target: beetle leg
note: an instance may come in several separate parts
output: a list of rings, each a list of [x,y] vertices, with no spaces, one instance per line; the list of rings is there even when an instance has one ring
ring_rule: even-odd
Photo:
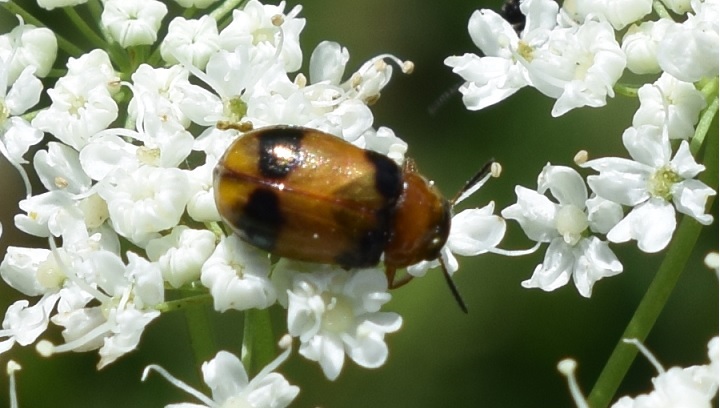
[[[388,289],[395,289],[405,285],[412,280],[413,276],[406,273],[403,277],[399,279],[395,279],[396,275],[396,268],[386,267],[386,274],[388,281]]]

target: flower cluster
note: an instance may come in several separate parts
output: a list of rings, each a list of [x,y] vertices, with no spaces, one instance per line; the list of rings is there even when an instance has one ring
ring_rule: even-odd
[[[718,64],[720,4],[717,0],[648,1],[638,0],[619,2],[596,0],[565,1],[562,6],[551,0],[524,0],[508,3],[503,11],[516,10],[512,23],[492,10],[477,10],[469,20],[469,33],[483,55],[468,54],[446,58],[445,63],[466,81],[460,88],[466,108],[476,111],[501,101],[527,85],[556,100],[551,114],[558,117],[577,107],[603,107],[616,92],[638,97],[640,105],[621,139],[631,158],[614,157],[590,159],[584,150],[574,158],[577,165],[598,172],[585,178],[571,167],[547,164],[538,177],[537,190],[516,186],[517,202],[501,211],[503,218],[516,220],[530,240],[549,244],[544,259],[522,286],[552,291],[573,280],[581,296],[590,297],[593,285],[602,278],[622,273],[623,266],[609,245],[635,240],[640,251],[653,254],[666,248],[672,240],[678,212],[706,226],[715,220],[706,210],[709,198],[717,192],[696,177],[706,168],[694,158],[714,135],[707,131],[718,109]],[[658,369],[654,392],[634,398],[623,397],[613,407],[709,406],[718,389],[718,337],[708,344],[710,364],[685,368],[663,369],[638,341],[634,340]],[[578,407],[588,407],[572,374],[576,362],[565,359],[558,368],[569,377],[570,387]],[[650,82],[634,86],[618,84],[621,77],[633,81],[651,77]],[[717,144],[706,149],[706,162],[717,161]],[[716,269],[716,256],[708,256]]]
[[[713,116],[718,107],[709,110],[707,100],[717,93],[718,62],[707,55],[717,55],[720,5],[717,1],[674,2],[668,6],[682,22],[676,22],[668,11],[656,20],[649,20],[653,2],[640,0],[619,4],[603,1],[567,1],[561,9],[556,2],[548,0],[520,1],[519,9],[526,21],[520,33],[496,12],[484,9],[474,12],[469,23],[469,33],[484,55],[468,54],[446,58],[445,62],[466,81],[460,88],[467,109],[477,110],[499,102],[523,87],[530,86],[556,100],[552,113],[555,117],[582,106],[604,106],[623,74],[660,74],[655,81],[638,86],[636,90],[640,105],[622,139],[632,159],[604,158],[587,160],[587,153],[581,152],[575,159],[581,167],[596,170],[599,174],[586,177],[591,195],[582,176],[570,167],[547,165],[538,177],[537,190],[516,186],[517,202],[501,211],[504,218],[517,220],[530,240],[549,244],[544,260],[523,285],[550,291],[564,285],[572,278],[580,294],[589,298],[594,283],[602,278],[622,273],[623,267],[608,244],[636,240],[640,250],[651,253],[660,251],[668,245],[676,228],[676,212],[689,215],[705,226],[713,222],[713,216],[706,213],[706,202],[717,192],[696,178],[705,168],[694,159],[707,129],[695,129],[702,112]],[[545,195],[549,192],[554,198],[554,202]]]
[[[654,388],[651,392],[634,397],[624,396],[615,402],[610,408],[645,408],[668,407],[711,407],[713,399],[717,396],[719,380],[718,375],[720,355],[720,351],[718,347],[718,336],[710,340],[707,347],[708,363],[686,367],[672,367],[666,370],[649,350],[640,342],[636,339],[624,339],[624,342],[635,345],[653,365],[659,374],[651,380]],[[565,359],[558,364],[559,371],[568,378],[569,386],[574,402],[578,408],[588,408],[589,406],[581,392],[577,383],[574,372],[577,365],[573,359]]]
[[[14,225],[24,233],[48,239],[48,248],[9,247],[0,266],[0,275],[8,285],[37,301],[19,300],[7,309],[0,332],[0,352],[35,343],[52,323],[62,327],[63,345],[41,340],[36,346],[43,355],[69,351],[99,350],[99,370],[137,347],[144,329],[164,311],[184,304],[177,294],[192,291],[213,304],[216,311],[262,309],[278,304],[287,309],[287,332],[300,340],[299,354],[319,363],[327,377],[334,380],[340,373],[346,355],[362,367],[375,368],[385,363],[388,353],[384,335],[399,330],[403,319],[396,313],[380,311],[390,299],[387,279],[381,267],[357,270],[285,260],[273,265],[269,254],[247,244],[223,228],[213,194],[213,169],[231,142],[239,136],[235,128],[256,128],[278,124],[298,125],[318,129],[402,163],[407,146],[390,128],[376,128],[370,107],[390,81],[395,65],[409,73],[413,64],[384,53],[348,73],[349,51],[335,42],[320,42],[309,57],[309,74],[297,73],[304,60],[298,39],[306,23],[299,5],[287,11],[284,1],[275,7],[252,0],[237,9],[234,2],[176,0],[182,7],[215,8],[198,19],[178,16],[169,21],[167,4],[156,0],[106,0],[100,8],[90,6],[83,12],[96,13],[98,27],[84,23],[71,6],[83,7],[84,1],[43,1],[37,3],[48,10],[62,6],[97,47],[86,53],[40,23],[14,1],[3,4],[18,15],[18,26],[0,37],[0,152],[22,174],[27,190]],[[493,250],[504,234],[504,220],[492,214],[493,203],[484,208],[464,210],[443,252],[450,274],[458,269],[453,253],[475,255]],[[225,371],[238,372],[239,360],[224,352],[202,369],[209,386]],[[286,406],[298,392],[285,382],[278,389],[283,396],[261,402],[263,406]],[[45,191],[32,192],[27,169],[35,171]],[[56,59],[60,50],[72,55],[65,63]],[[416,276],[438,262],[417,266]],[[165,295],[178,288],[186,291],[174,293],[170,304]],[[50,104],[38,104],[44,91]],[[239,396],[213,395],[215,401]],[[54,82],[45,80],[50,72],[59,78]],[[247,386],[247,374],[237,378]]]

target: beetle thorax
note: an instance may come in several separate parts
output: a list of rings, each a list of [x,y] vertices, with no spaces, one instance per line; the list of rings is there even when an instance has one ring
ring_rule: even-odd
[[[411,171],[406,171],[404,175],[404,188],[396,206],[390,231],[390,236],[385,251],[385,262],[386,266],[398,268],[409,266],[424,260],[432,260],[438,258],[441,249],[445,244],[449,235],[451,215],[449,202],[441,195],[439,191],[420,175]]]

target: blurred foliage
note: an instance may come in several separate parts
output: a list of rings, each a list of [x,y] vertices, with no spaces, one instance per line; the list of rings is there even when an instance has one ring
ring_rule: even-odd
[[[519,283],[529,277],[546,250],[519,259],[486,254],[475,259],[463,259],[455,280],[471,311],[464,316],[454,302],[439,273],[431,273],[394,292],[388,308],[403,315],[404,329],[387,337],[391,355],[385,366],[376,370],[361,369],[348,360],[338,381],[325,380],[318,365],[295,354],[281,369],[291,382],[301,387],[296,407],[479,407],[573,407],[564,379],[554,368],[562,357],[578,359],[580,387],[588,392],[658,267],[663,254],[646,255],[631,244],[613,247],[626,268],[623,274],[598,282],[591,299],[582,298],[571,284],[552,293],[523,289]],[[498,212],[515,201],[514,186],[536,187],[536,176],[547,162],[571,166],[574,153],[583,148],[593,157],[626,156],[620,136],[631,120],[638,101],[618,97],[601,109],[583,108],[556,119],[549,116],[553,101],[528,88],[496,106],[475,113],[465,110],[456,89],[461,80],[442,64],[446,56],[477,51],[466,32],[469,15],[477,8],[499,8],[498,2],[420,2],[408,0],[351,2],[309,0],[302,2],[307,25],[301,38],[306,62],[317,42],[335,40],[349,49],[351,71],[376,54],[388,52],[416,63],[415,73],[407,76],[397,72],[374,109],[377,126],[388,126],[409,143],[410,152],[425,175],[435,180],[443,192],[450,196],[484,163],[493,157],[503,165],[503,177],[493,180],[462,206],[482,206],[492,199]],[[100,372],[96,372],[97,353],[67,354],[41,360],[32,347],[13,349],[8,355],[24,367],[17,375],[20,407],[54,406],[153,407],[191,399],[155,374],[145,383],[138,382],[145,364],[158,363],[187,383],[201,388],[181,313],[170,313],[155,321],[144,334],[139,349]],[[706,342],[718,332],[718,278],[701,263],[705,253],[718,246],[717,222],[704,230],[695,254],[646,344],[666,367],[699,364],[707,360]],[[0,254],[7,245],[46,245],[14,231],[12,220],[24,192],[15,171],[3,161],[1,216],[5,231],[0,242]],[[242,313],[217,315],[214,336],[221,348],[239,352],[242,326]],[[650,390],[654,369],[641,357],[636,361],[619,393],[634,394]],[[508,236],[500,246],[511,250],[531,247],[515,223],[509,223]],[[0,307],[4,308],[20,296],[3,285],[0,289]],[[7,401],[7,377],[0,375],[0,407]],[[278,339],[284,330],[283,310],[275,305]],[[1,32],[7,32],[16,22],[0,15]],[[58,331],[49,333],[58,342]],[[718,214],[717,203],[711,212]]]

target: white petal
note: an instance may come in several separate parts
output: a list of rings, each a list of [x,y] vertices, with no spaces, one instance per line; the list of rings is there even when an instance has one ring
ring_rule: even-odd
[[[617,243],[626,242],[632,239],[638,240],[638,248],[647,253],[655,253],[665,248],[668,244],[676,227],[675,211],[672,205],[659,198],[651,198],[650,200],[636,207],[622,220],[612,229],[608,232],[607,237],[609,241]]]
[[[621,206],[615,202],[598,197],[594,197],[586,201],[589,225],[592,231],[605,234],[623,218],[623,210]]]
[[[575,249],[577,258],[573,273],[573,280],[580,294],[585,297],[590,298],[593,284],[602,278],[616,275],[622,272],[623,266],[609,247],[607,242],[601,241],[596,237],[592,236],[587,239],[581,241]]]
[[[326,377],[330,380],[335,380],[339,375],[344,363],[344,358],[345,354],[341,340],[335,336],[315,336],[308,342],[301,345],[299,349],[300,354],[311,360],[319,362]]]
[[[639,173],[607,171],[595,176],[588,176],[587,181],[592,190],[599,196],[603,198],[623,205],[634,206],[648,199],[650,195],[647,188],[648,182],[648,175],[644,172],[646,168],[641,168]]]
[[[692,155],[687,141],[682,141],[674,157],[670,163],[673,169],[680,176],[687,179],[693,178],[701,172],[705,170],[705,166],[697,163]]]
[[[662,132],[662,128],[651,125],[643,125],[639,127],[631,127],[625,130],[622,136],[624,145],[634,160],[640,163],[650,166],[654,168],[658,168],[668,163],[671,157],[671,147],[669,142]]]
[[[24,113],[29,109],[38,103],[43,88],[42,83],[39,79],[34,76],[35,67],[26,67],[15,82],[5,98],[5,105],[9,110],[11,115],[20,115]]]
[[[504,220],[500,217],[492,214],[494,204],[490,203],[485,207],[481,209],[467,209],[453,216],[450,233],[447,244],[451,251],[457,254],[465,256],[475,256],[484,253],[497,246],[504,236],[506,227]]]
[[[513,219],[519,222],[523,230],[530,239],[540,242],[548,242],[558,235],[555,225],[555,219],[557,211],[557,205],[553,203],[546,197],[534,191],[521,186],[516,186],[515,191],[518,198],[518,202],[506,208],[501,211],[502,216],[507,219]]]
[[[560,205],[572,205],[578,208],[583,209],[588,198],[587,188],[583,179],[578,172],[569,167],[561,166],[554,166],[547,164],[538,177],[538,193],[543,194],[549,189]]]
[[[323,81],[327,81],[331,84],[340,84],[349,58],[349,54],[348,49],[335,42],[327,41],[322,41],[317,45],[310,58],[309,78],[311,83],[315,84]]]
[[[91,179],[82,169],[77,151],[66,145],[56,142],[48,142],[48,151],[42,150],[37,152],[33,161],[36,171],[42,183],[48,190],[63,189],[73,194],[78,194],[87,191],[91,185]]]
[[[248,384],[248,377],[243,365],[235,355],[225,351],[219,351],[213,359],[207,362],[203,363],[202,368],[203,378],[206,384],[210,387],[214,401],[221,402],[225,401],[229,398],[239,394],[244,391]]]
[[[535,269],[531,278],[522,282],[522,286],[526,288],[539,288],[545,291],[552,291],[567,284],[573,271],[575,260],[575,256],[571,247],[567,245],[561,237],[552,240],[547,250],[542,264],[538,265]]]
[[[7,158],[10,162],[22,164],[27,163],[23,156],[28,151],[30,147],[42,141],[43,137],[43,132],[33,127],[24,119],[20,117],[11,117],[5,129],[4,134],[0,129],[0,143],[4,144],[9,156]]]
[[[677,210],[682,213],[689,215],[694,218],[703,225],[710,225],[713,221],[713,215],[705,213],[706,204],[709,197],[717,194],[714,190],[698,180],[691,179],[680,182],[674,185],[672,189],[673,201]]]
[[[472,14],[468,24],[468,30],[472,39],[476,46],[482,50],[485,55],[493,57],[502,57],[508,59],[512,57],[509,51],[509,45],[517,43],[518,38],[517,34],[509,23],[494,11],[487,9],[477,10]]]

